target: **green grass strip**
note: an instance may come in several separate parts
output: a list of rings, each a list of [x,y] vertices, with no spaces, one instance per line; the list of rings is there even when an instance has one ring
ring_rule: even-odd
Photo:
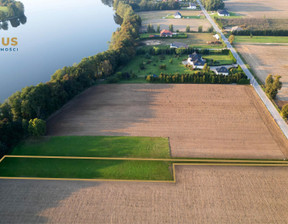
[[[11,155],[51,156],[61,156],[84,157],[112,157],[155,158],[170,158],[170,152],[168,138],[138,137],[123,136],[119,137],[105,136],[59,136],[55,137],[47,137],[31,139],[19,145],[13,149]]]
[[[85,179],[110,179],[133,180],[149,180],[166,181],[173,180],[173,176],[171,170],[171,162],[155,161],[136,161],[114,160],[98,160],[64,159],[15,158],[5,158],[0,164],[0,177],[15,177],[46,178],[62,178]]]

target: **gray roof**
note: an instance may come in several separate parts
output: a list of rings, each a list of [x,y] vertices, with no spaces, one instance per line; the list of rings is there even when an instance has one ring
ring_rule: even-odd
[[[191,58],[191,62],[192,61],[194,65],[204,65],[206,62],[206,60],[203,60],[201,56],[202,55],[200,55],[195,52],[193,54],[189,55],[189,58]]]
[[[229,70],[225,67],[219,67],[221,68],[216,68],[216,71],[219,73],[229,73]]]

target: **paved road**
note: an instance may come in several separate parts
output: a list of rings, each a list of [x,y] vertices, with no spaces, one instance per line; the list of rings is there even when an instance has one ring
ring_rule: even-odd
[[[228,49],[230,49],[232,53],[237,60],[237,62],[241,67],[251,81],[250,82],[261,99],[282,131],[288,140],[288,126],[281,116],[280,115],[274,106],[260,86],[242,60],[239,56],[235,49],[232,46],[214,21],[207,12],[206,10],[201,3],[200,0],[197,0],[197,1],[206,17],[210,23],[211,23],[214,28],[221,36],[223,40],[227,45]]]

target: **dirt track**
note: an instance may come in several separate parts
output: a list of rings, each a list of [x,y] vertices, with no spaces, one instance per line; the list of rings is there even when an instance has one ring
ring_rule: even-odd
[[[72,101],[48,122],[48,135],[86,135],[133,136],[170,137],[172,156],[179,157],[249,158],[284,158],[283,152],[287,155],[287,141],[280,131],[263,105],[255,94],[253,89],[249,86],[223,85],[180,85],[125,84],[121,85],[102,85],[91,88]]]
[[[143,183],[106,182],[95,183],[58,181],[24,181],[0,180],[0,204],[1,216],[0,223],[112,223],[214,223],[234,223],[288,223],[288,175],[287,168],[221,167],[204,166],[204,167],[181,166],[176,168],[177,174],[177,184]]]
[[[288,64],[287,60],[288,54],[288,46],[266,45],[241,44],[237,44],[236,47],[237,49],[249,64],[253,70],[263,83],[265,83],[265,80],[268,74],[277,75],[281,75],[281,80],[283,83],[282,89],[280,90],[277,99],[284,101],[288,101],[288,73],[287,75]]]
[[[252,17],[253,18],[275,18],[279,19],[283,18],[287,19],[288,17],[288,1],[286,0],[276,0],[278,1],[270,0],[256,0],[258,1],[252,0],[228,0],[230,1],[225,1],[225,5],[229,11],[235,12],[244,16]]]

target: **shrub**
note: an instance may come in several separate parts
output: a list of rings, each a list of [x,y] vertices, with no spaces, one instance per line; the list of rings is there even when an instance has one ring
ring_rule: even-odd
[[[188,24],[186,27],[186,31],[187,33],[190,32],[190,26]]]
[[[281,112],[281,116],[286,119],[288,119],[288,104],[287,104],[283,106]]]
[[[199,26],[198,28],[198,32],[201,33],[203,32],[203,26]]]
[[[280,90],[282,87],[282,82],[280,82],[280,80],[281,76],[277,76],[273,77],[272,75],[268,75],[265,81],[265,92],[267,96],[271,99],[275,99],[277,95],[279,89]]]
[[[29,122],[28,130],[30,135],[33,136],[41,136],[45,135],[46,131],[46,123],[45,121],[41,119],[35,118],[36,119],[31,119]]]
[[[166,65],[165,64],[161,64],[160,67],[160,69],[166,70]]]

